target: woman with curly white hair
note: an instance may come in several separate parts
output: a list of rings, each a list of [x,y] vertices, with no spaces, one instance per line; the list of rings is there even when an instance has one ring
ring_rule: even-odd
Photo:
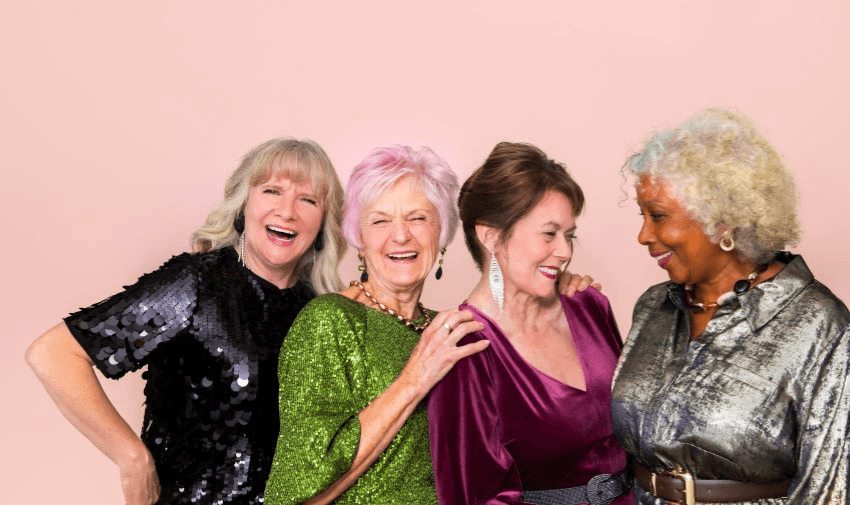
[[[615,375],[612,408],[615,435],[634,461],[638,504],[687,503],[847,503],[850,394],[850,313],[842,302],[814,278],[802,258],[781,250],[799,240],[800,228],[796,213],[797,195],[793,177],[778,154],[746,117],[726,110],[707,110],[674,128],[652,135],[641,152],[628,159],[623,171],[636,179],[637,201],[644,220],[638,238],[671,281],[651,287],[636,303],[632,326]]]

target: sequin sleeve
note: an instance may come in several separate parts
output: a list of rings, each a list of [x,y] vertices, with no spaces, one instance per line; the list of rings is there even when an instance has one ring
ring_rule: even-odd
[[[797,434],[798,459],[797,471],[792,480],[789,492],[789,503],[824,504],[847,503],[850,486],[850,443],[848,439],[850,435],[850,324],[848,324],[815,355],[806,357],[807,372],[799,383],[801,393],[796,415],[800,423]],[[835,335],[835,330],[825,329],[824,335]]]
[[[300,312],[285,339],[281,351],[279,366],[280,433],[265,496],[265,503],[272,505],[302,503],[327,488],[349,469],[358,447],[360,436],[359,412],[367,406],[356,391],[356,384],[362,382],[362,338],[364,330],[362,316],[333,303],[335,295],[327,295],[313,300]]]
[[[141,368],[153,352],[189,326],[197,297],[197,272],[192,266],[189,253],[172,258],[157,270],[142,277],[133,285],[125,287],[124,291],[69,316],[64,320],[68,328],[99,369],[106,377],[116,379],[131,371]]]

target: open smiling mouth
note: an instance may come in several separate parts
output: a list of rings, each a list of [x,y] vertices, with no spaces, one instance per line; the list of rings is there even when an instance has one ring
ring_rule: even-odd
[[[415,252],[405,252],[403,253],[392,253],[385,255],[390,259],[396,261],[404,261],[415,260],[419,254]]]
[[[546,277],[553,280],[557,279],[559,273],[559,269],[551,267],[539,267],[539,271]]]
[[[266,226],[266,230],[269,235],[275,238],[283,240],[293,240],[298,234],[298,233],[287,229],[274,226]]]

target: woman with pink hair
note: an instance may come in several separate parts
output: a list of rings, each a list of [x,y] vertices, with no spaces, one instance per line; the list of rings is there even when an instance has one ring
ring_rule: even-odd
[[[424,282],[455,233],[458,217],[454,202],[458,189],[457,178],[447,163],[426,147],[418,151],[402,146],[375,149],[354,170],[347,187],[344,209],[343,234],[360,256],[361,278],[339,293],[320,296],[309,303],[297,317],[282,346],[279,370],[281,431],[265,496],[266,504],[303,503],[437,503],[429,449],[428,420],[424,400],[427,393],[459,359],[487,348],[487,341],[458,347],[459,338],[482,327],[468,311],[448,310],[436,314],[419,303]],[[442,273],[441,265],[435,273],[438,280]]]

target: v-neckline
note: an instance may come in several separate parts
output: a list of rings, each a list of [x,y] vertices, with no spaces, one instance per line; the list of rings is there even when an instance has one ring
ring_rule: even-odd
[[[563,297],[559,297],[573,342],[584,382],[585,388],[583,389],[575,385],[569,384],[558,379],[542,371],[525,358],[515,347],[499,324],[478,308],[466,302],[460,308],[468,308],[483,318],[493,327],[495,331],[499,332],[506,348],[511,353],[536,374],[554,382],[563,387],[585,394],[588,392],[589,386],[588,376],[586,372],[587,368],[585,362],[583,353],[575,337],[575,332],[571,323],[570,310],[566,305]]]

